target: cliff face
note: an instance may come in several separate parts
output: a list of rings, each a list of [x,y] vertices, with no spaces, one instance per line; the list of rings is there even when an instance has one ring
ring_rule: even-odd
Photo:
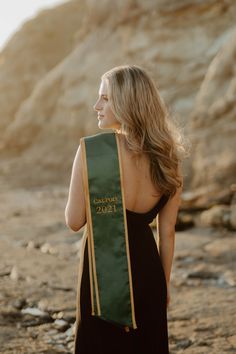
[[[127,63],[137,64],[145,67],[152,73],[173,115],[185,125],[185,132],[193,142],[193,157],[184,163],[187,174],[185,187],[199,187],[203,181],[207,185],[220,185],[222,181],[232,181],[231,177],[235,163],[231,149],[234,143],[232,129],[234,117],[233,108],[227,119],[224,110],[209,108],[219,106],[226,93],[233,84],[235,76],[233,64],[233,50],[230,44],[236,11],[236,3],[232,1],[140,1],[123,1],[112,3],[106,0],[100,2],[80,0],[67,3],[52,10],[45,11],[25,25],[12,39],[1,54],[0,83],[1,100],[0,111],[2,143],[1,155],[6,159],[4,170],[6,175],[13,170],[18,174],[18,183],[23,183],[25,171],[31,170],[26,183],[33,184],[68,181],[72,161],[78,145],[80,136],[97,132],[97,119],[92,107],[96,99],[102,73],[114,66]],[[211,147],[205,155],[205,146],[209,144],[203,137],[211,136]],[[220,174],[212,175],[211,167],[216,165]],[[229,72],[227,59],[231,64],[231,75]],[[220,135],[218,129],[219,120],[221,130]],[[220,63],[224,63],[225,71]]]
[[[193,111],[191,129],[193,135],[194,147],[192,167],[193,168],[192,179],[192,183],[193,187],[199,187],[206,181],[211,185],[221,190],[225,187],[235,183],[236,167],[236,158],[235,156],[236,142],[235,138],[236,134],[236,106],[235,102],[236,94],[236,69],[235,65],[236,49],[236,29],[231,35],[226,44],[222,47],[209,66],[206,74],[196,98],[196,102]]]
[[[31,94],[36,84],[52,69],[59,63],[70,53],[74,46],[74,37],[82,18],[83,8],[79,2],[75,1],[58,6],[53,9],[41,11],[37,17],[25,23],[19,31],[15,33],[6,46],[0,54],[0,137],[17,115],[22,104]]]

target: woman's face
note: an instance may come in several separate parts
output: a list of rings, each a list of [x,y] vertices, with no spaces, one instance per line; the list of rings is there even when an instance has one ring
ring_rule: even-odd
[[[99,96],[97,101],[94,106],[94,110],[97,111],[98,117],[97,115],[98,121],[98,127],[101,129],[112,129],[116,130],[120,129],[121,124],[117,120],[114,114],[111,109],[110,103],[108,97],[108,86],[107,81],[103,80],[102,79],[101,84],[99,90]]]

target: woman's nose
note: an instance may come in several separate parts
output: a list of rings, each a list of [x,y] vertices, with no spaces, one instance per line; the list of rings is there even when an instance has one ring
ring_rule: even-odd
[[[99,104],[99,100],[96,100],[98,101],[94,104],[93,108],[96,112],[97,111],[101,110],[101,105]]]

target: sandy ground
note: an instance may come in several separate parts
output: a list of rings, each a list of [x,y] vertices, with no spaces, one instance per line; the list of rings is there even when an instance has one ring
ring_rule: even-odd
[[[25,189],[13,188],[2,182],[1,189],[0,220],[1,224],[0,237],[1,259],[0,268],[0,353],[30,354],[35,353],[72,353],[73,341],[73,325],[75,318],[75,308],[78,262],[78,253],[80,245],[81,233],[75,233],[67,228],[64,221],[64,210],[67,198],[67,188],[59,186]],[[235,295],[236,281],[235,276],[236,238],[234,233],[224,230],[193,228],[187,231],[176,233],[176,248],[172,276],[172,291],[171,304],[168,311],[170,350],[172,354],[215,354],[232,353],[236,351],[236,312]]]

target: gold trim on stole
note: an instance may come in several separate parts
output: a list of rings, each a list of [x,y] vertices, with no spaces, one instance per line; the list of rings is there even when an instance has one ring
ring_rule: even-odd
[[[115,135],[117,144],[118,156],[120,169],[120,173],[121,191],[124,215],[125,234],[126,248],[127,257],[128,265],[129,283],[130,287],[130,291],[131,307],[132,313],[133,329],[137,328],[137,326],[135,316],[135,309],[134,302],[133,289],[132,278],[131,265],[129,248],[128,233],[127,225],[126,210],[125,206],[124,189],[123,170],[121,161],[120,142],[116,132]],[[125,328],[128,332],[129,328],[130,327],[126,326]]]
[[[87,163],[85,143],[83,138],[79,141],[81,141],[81,146],[83,166],[83,173],[85,193],[86,203],[86,210],[88,230],[88,246],[89,266],[90,284],[92,315],[95,315],[94,304],[94,298],[93,294],[94,292],[93,285],[93,281],[94,279],[95,287],[95,291],[98,315],[101,315],[100,303],[98,285],[96,268],[96,264],[94,252],[94,248],[93,231],[91,214],[90,201],[89,189],[88,180],[88,176]],[[92,268],[91,266],[92,263]]]

